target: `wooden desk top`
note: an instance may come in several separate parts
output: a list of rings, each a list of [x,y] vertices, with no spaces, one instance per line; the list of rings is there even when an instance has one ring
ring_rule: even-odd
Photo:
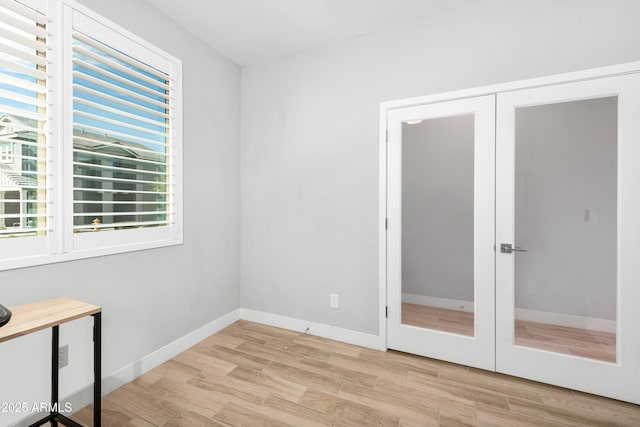
[[[80,318],[101,312],[101,307],[70,298],[55,298],[38,302],[12,307],[7,307],[12,311],[12,316],[9,322],[0,328],[0,342],[7,341],[17,337],[48,328]]]

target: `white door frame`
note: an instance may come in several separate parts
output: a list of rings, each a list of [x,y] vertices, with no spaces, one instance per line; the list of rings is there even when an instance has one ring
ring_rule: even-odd
[[[381,348],[387,348],[387,320],[386,316],[387,298],[387,240],[386,231],[387,209],[387,116],[390,111],[400,108],[491,94],[495,94],[528,88],[540,87],[559,84],[640,72],[640,61],[627,63],[573,72],[474,88],[424,96],[388,101],[380,104],[379,149],[379,213],[378,224],[379,246],[379,335]]]
[[[514,266],[515,254],[496,254],[496,369],[500,372],[589,392],[602,394],[613,398],[640,403],[640,394],[637,382],[640,378],[636,370],[640,363],[640,341],[634,331],[628,331],[640,323],[637,303],[640,299],[640,289],[635,285],[640,273],[637,256],[640,251],[640,238],[627,236],[640,236],[640,198],[634,183],[639,181],[637,163],[640,158],[640,143],[637,139],[640,134],[640,74],[576,82],[555,87],[541,87],[503,94],[498,97],[496,216],[497,245],[504,242],[515,244],[514,174],[515,170],[515,108],[613,96],[618,96],[617,137],[617,237],[616,338],[617,362],[609,362],[527,347],[514,344],[515,301]]]
[[[494,279],[494,254],[495,170],[495,94],[409,107],[390,111],[388,117],[388,145],[387,154],[388,186],[387,209],[388,220],[387,235],[387,301],[389,309],[387,323],[387,344],[394,349],[490,370],[495,370]],[[404,145],[402,131],[403,123],[413,120],[433,120],[472,115],[473,124],[473,201],[473,250],[472,278],[474,327],[474,335],[468,336],[409,325],[402,323],[402,223],[402,173],[404,163],[402,155]]]

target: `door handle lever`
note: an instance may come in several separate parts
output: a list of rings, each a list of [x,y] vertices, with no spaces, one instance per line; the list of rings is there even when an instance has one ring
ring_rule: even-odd
[[[519,247],[513,247],[512,244],[508,243],[501,243],[500,246],[500,252],[509,254],[515,252],[527,252],[527,250]]]

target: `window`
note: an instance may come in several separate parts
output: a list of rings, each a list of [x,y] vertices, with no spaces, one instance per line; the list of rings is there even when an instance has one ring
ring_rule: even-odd
[[[45,251],[45,238],[48,232],[47,215],[47,157],[49,136],[47,129],[47,20],[44,15],[17,2],[3,2],[0,9],[0,254],[5,258],[10,252],[14,257]],[[32,237],[26,241],[15,242],[16,238]]]
[[[3,1],[0,11],[0,269],[172,245],[182,243],[181,146],[181,62],[71,0],[52,1],[48,14],[38,0]],[[59,41],[56,45],[47,44],[51,39]]]
[[[103,247],[135,245],[145,241],[172,241],[179,236],[177,220],[179,203],[178,184],[177,94],[177,63],[144,43],[94,20],[77,11],[71,11],[72,22],[68,53],[73,72],[68,78],[72,103],[72,132],[65,135],[65,139],[74,141],[67,145],[68,157],[73,159],[73,250],[81,251]]]
[[[14,144],[13,142],[3,141],[5,142],[0,142],[0,163],[11,164],[14,160],[13,154]]]

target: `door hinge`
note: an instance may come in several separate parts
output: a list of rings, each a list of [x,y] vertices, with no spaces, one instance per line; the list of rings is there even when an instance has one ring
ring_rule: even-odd
[[[385,228],[387,231],[388,227],[388,218],[385,218]]]
[[[385,306],[385,318],[388,318],[388,306]]]
[[[388,143],[388,131],[386,131],[385,134],[385,142]]]

